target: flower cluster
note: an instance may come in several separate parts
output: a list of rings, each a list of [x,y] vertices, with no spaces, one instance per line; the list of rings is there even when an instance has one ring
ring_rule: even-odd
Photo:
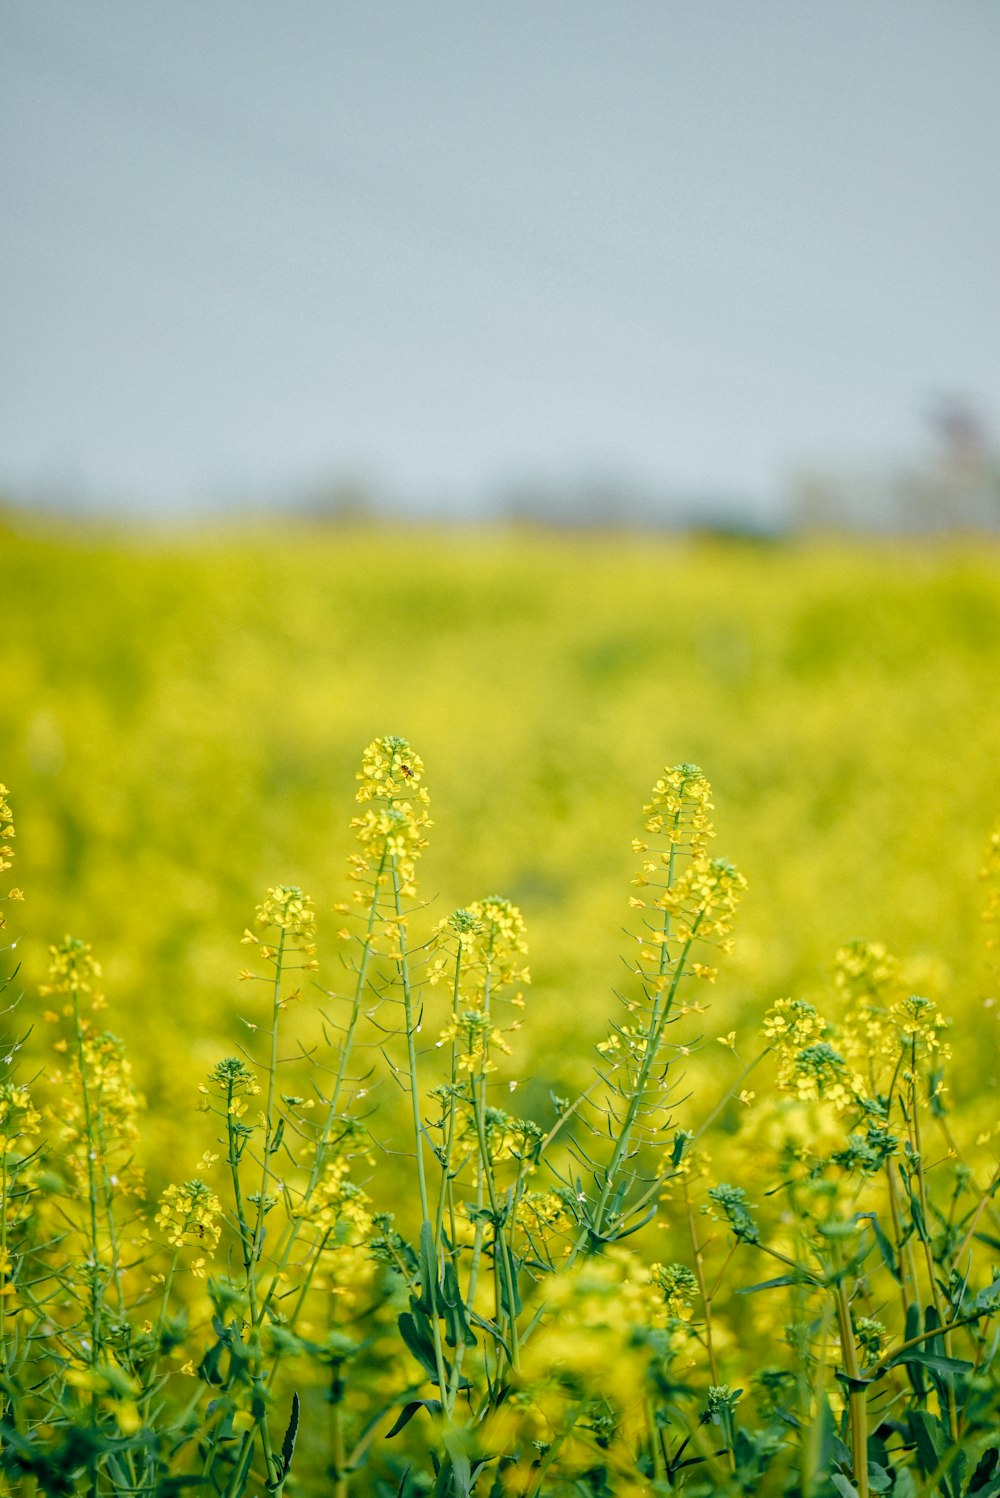
[[[18,1154],[24,1147],[31,1148],[31,1142],[40,1132],[41,1118],[31,1099],[27,1086],[4,1080],[0,1085],[0,1154],[6,1154],[19,1145]]]
[[[747,1203],[745,1189],[726,1183],[720,1183],[708,1189],[708,1197],[713,1207],[717,1209],[717,1213],[727,1224],[738,1241],[750,1244],[760,1242],[760,1232],[752,1213],[752,1208]]]
[[[415,895],[416,861],[427,844],[424,832],[430,825],[426,811],[430,800],[428,789],[422,784],[424,772],[423,762],[406,740],[396,736],[387,736],[373,741],[364,752],[356,797],[359,803],[373,803],[366,812],[352,821],[362,852],[354,858],[354,870],[357,875],[374,872],[380,883],[390,884],[392,874],[399,882],[401,894],[411,898]]]
[[[242,943],[255,945],[263,961],[275,962],[280,954],[283,966],[289,966],[288,958],[297,955],[307,959],[294,965],[314,972],[318,965],[315,959],[316,946],[315,915],[311,899],[298,886],[278,886],[269,889],[255,911],[255,925],[264,935],[264,940],[248,927],[242,938]],[[254,974],[244,970],[241,977],[252,978]]]
[[[909,995],[892,1006],[890,1016],[908,1052],[921,1051],[948,1059],[950,1055],[950,1047],[942,1042],[942,1033],[950,1027],[950,1022],[930,999],[916,995]]]
[[[574,1219],[566,1203],[556,1191],[527,1191],[522,1200],[522,1213],[530,1228],[537,1231],[556,1234],[566,1234],[572,1226]]]
[[[650,1267],[650,1279],[663,1292],[669,1317],[684,1320],[689,1320],[698,1294],[698,1284],[694,1273],[685,1265],[678,1263],[663,1264],[654,1262]]]
[[[222,1207],[218,1197],[205,1181],[196,1178],[179,1185],[169,1185],[162,1196],[155,1217],[156,1224],[165,1234],[169,1243],[176,1248],[192,1246],[212,1254],[220,1239]],[[196,1273],[203,1267],[204,1259],[196,1261],[193,1267]]]
[[[6,785],[0,784],[0,874],[6,873],[13,865],[14,851],[9,842],[16,837],[13,821],[13,813],[7,800],[8,792]],[[20,889],[14,887],[7,890],[0,899],[18,901],[24,898]],[[0,931],[4,928],[6,921],[5,913],[0,908]]]
[[[487,986],[493,993],[512,984],[530,984],[530,972],[522,960],[527,956],[525,924],[520,910],[508,900],[493,896],[456,911],[437,926],[433,937],[434,953],[429,965],[428,979],[434,984],[455,973],[459,991],[467,1002],[482,1003]],[[521,997],[519,993],[510,1001],[520,1005]]]
[[[853,1105],[863,1084],[852,1075],[844,1058],[829,1041],[823,1040],[807,1046],[793,1055],[784,1076],[779,1078],[779,1084],[789,1091],[801,1101],[822,1101],[830,1103],[839,1111]]]
[[[96,1032],[91,1017],[79,1014],[81,1000],[88,999],[91,1012],[105,1008],[105,997],[96,987],[102,972],[89,943],[67,936],[61,945],[50,947],[49,981],[39,987],[42,994],[65,997],[61,1015],[71,1021],[72,1038],[63,1037],[54,1042],[54,1049],[65,1056],[73,1047],[68,1073],[54,1072],[53,1081],[63,1092],[53,1115],[79,1187],[84,1188],[96,1167],[102,1175],[106,1192],[120,1190],[142,1194],[142,1174],[135,1162],[139,1137],[138,1114],[143,1102],[135,1090],[131,1066],[126,1056],[124,1042],[110,1031]],[[46,1013],[46,1020],[57,1025],[61,1016],[52,1009]]]
[[[854,1331],[858,1342],[865,1356],[865,1362],[873,1362],[877,1360],[887,1333],[886,1327],[880,1320],[870,1317],[860,1317],[854,1324]]]
[[[429,805],[429,792],[423,784],[424,762],[404,738],[394,735],[376,738],[363,751],[361,767],[356,776],[359,783],[356,795],[357,801],[413,799],[425,806]]]
[[[0,1083],[0,1159],[5,1187],[0,1212],[7,1231],[30,1215],[38,1159],[33,1146],[41,1126],[41,1116],[32,1101],[27,1087],[8,1080]],[[0,1295],[13,1294],[13,1283],[4,1277],[9,1273],[9,1267],[0,1269]]]
[[[859,1003],[887,1006],[892,1000],[900,983],[900,965],[883,943],[854,939],[840,946],[835,955],[833,973],[834,985],[844,1002],[851,1007]]]
[[[658,992],[668,985],[680,952],[686,953],[695,937],[710,941],[714,938],[723,952],[731,949],[730,933],[738,900],[746,886],[743,876],[726,860],[708,858],[707,843],[715,835],[709,814],[712,808],[709,783],[698,766],[682,764],[665,771],[654,786],[651,800],[644,809],[644,837],[633,840],[633,851],[643,854],[642,863],[631,884],[642,893],[630,897],[631,908],[652,912],[643,918],[643,930],[635,936],[641,950],[635,970],[648,988]],[[716,969],[699,962],[689,969],[694,976],[712,981]]]
[[[778,1001],[764,1016],[763,1030],[778,1060],[777,1079],[779,1088],[801,1102],[826,1101],[841,1110],[855,1103],[863,1088],[863,1079],[851,1070],[845,1057],[831,1043],[832,1027],[810,1002],[804,1000],[787,998]]]
[[[455,1043],[458,1069],[478,1076],[497,1069],[490,1050],[509,1054],[510,1048],[492,1012],[492,1002],[502,998],[520,1010],[525,1002],[519,989],[512,995],[502,993],[509,986],[530,983],[530,972],[524,963],[527,947],[524,920],[517,906],[495,895],[458,910],[435,927],[428,973],[431,985],[447,980],[452,984],[453,1006],[451,1022],[441,1031],[440,1041]],[[515,1020],[509,1029],[518,1029],[521,1021]]]
[[[763,1030],[772,1047],[782,1060],[793,1056],[810,1044],[823,1038],[829,1030],[829,1024],[807,1000],[786,998],[777,1001],[764,1017]]]
[[[50,946],[49,981],[39,987],[42,995],[61,995],[75,1002],[84,997],[90,999],[93,1007],[98,1008],[102,1006],[102,997],[95,989],[94,985],[101,975],[101,967],[93,957],[91,944],[67,935],[61,944]],[[72,1013],[71,1007],[65,1012]]]
[[[323,1235],[336,1234],[339,1241],[366,1241],[372,1232],[372,1218],[369,1198],[366,1192],[349,1179],[349,1162],[341,1156],[327,1159],[313,1189],[295,1212],[296,1217],[312,1225]]]
[[[868,1076],[870,1087],[873,1092],[885,1081],[895,1065],[899,1050],[898,1035],[890,1016],[890,1010],[901,991],[902,976],[899,963],[882,943],[854,939],[837,950],[834,962],[834,984],[842,1004],[840,1043],[845,1057]]]
[[[221,1091],[225,1114],[235,1119],[241,1118],[247,1111],[249,1098],[258,1096],[262,1090],[256,1075],[246,1063],[238,1058],[228,1057],[217,1063],[209,1075],[209,1082],[214,1084]],[[199,1092],[210,1097],[210,1089],[204,1084],[199,1084]],[[204,1107],[211,1108],[207,1102]]]
[[[104,1178],[106,1189],[142,1194],[142,1174],[135,1160],[139,1139],[138,1116],[143,1103],[135,1088],[131,1065],[126,1055],[124,1042],[111,1032],[92,1033],[82,1022],[78,1054],[72,1058],[68,1078],[70,1090],[64,1090],[55,1120],[60,1125],[60,1135],[81,1188],[87,1181],[90,1168],[96,1165]],[[55,1073],[54,1083],[63,1079]]]
[[[455,1042],[458,1071],[480,1076],[495,1071],[498,1066],[491,1053],[498,1051],[510,1055],[510,1047],[505,1040],[502,1030],[482,1010],[462,1010],[441,1032],[441,1042]]]
[[[643,807],[644,830],[654,841],[664,837],[672,848],[688,852],[693,858],[705,854],[709,839],[715,835],[710,816],[713,806],[709,781],[697,765],[682,763],[664,771],[653,787],[650,802]],[[639,838],[633,844],[634,852],[646,851],[648,845]]]
[[[670,889],[666,890],[653,902],[657,908],[669,913],[677,922],[672,933],[675,939],[683,944],[690,942],[696,935],[702,939],[719,938],[722,950],[727,951],[736,909],[746,885],[745,877],[728,860],[698,858],[683,872]]]
[[[256,907],[255,918],[257,926],[263,929],[278,928],[289,939],[295,941],[311,954],[315,949],[315,917],[310,898],[295,886],[277,886],[268,890],[264,900]]]

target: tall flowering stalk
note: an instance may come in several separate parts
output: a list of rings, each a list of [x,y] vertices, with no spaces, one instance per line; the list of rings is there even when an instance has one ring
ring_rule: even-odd
[[[412,904],[416,899],[416,867],[427,840],[429,793],[423,782],[424,764],[405,739],[393,736],[374,740],[366,749],[358,776],[357,798],[366,808],[353,822],[361,849],[353,858],[353,876],[359,885],[355,898],[378,914],[385,958],[394,965],[402,1000],[409,1091],[415,1146],[415,1165],[422,1217],[426,1220],[430,1214],[425,1162],[426,1138],[421,1112],[416,1039],[419,1027],[407,935]],[[388,909],[382,910],[383,890]]]
[[[290,1210],[279,1155],[284,1149],[290,1106],[279,1094],[281,1020],[287,1008],[301,997],[299,973],[316,971],[315,916],[311,900],[297,886],[277,886],[269,890],[256,909],[254,927],[246,930],[243,940],[254,948],[259,964],[271,972],[263,975],[246,968],[241,976],[264,983],[269,993],[269,1018],[263,1025],[256,1019],[246,1021],[252,1034],[262,1031],[267,1047],[259,1063],[267,1081],[262,1089],[253,1070],[234,1057],[219,1064],[211,1075],[208,1095],[223,1102],[227,1159],[232,1186],[233,1221],[242,1259],[241,1297],[246,1307],[246,1322],[233,1321],[226,1344],[232,1348],[234,1333],[240,1341],[239,1356],[230,1359],[229,1376],[222,1382],[228,1396],[206,1446],[203,1474],[206,1481],[212,1478],[235,1411],[243,1431],[226,1490],[235,1495],[243,1491],[253,1462],[255,1440],[259,1444],[266,1482],[271,1491],[281,1492],[291,1462],[278,1447],[271,1429],[270,1366],[263,1343],[270,1295],[261,1282],[261,1263],[269,1217],[281,1206]],[[243,1123],[248,1098],[263,1093],[264,1104],[255,1124]],[[214,1363],[204,1371],[215,1377]],[[244,1392],[250,1402],[247,1408],[241,1403]]]
[[[641,924],[634,937],[638,952],[629,964],[637,991],[622,996],[624,1019],[613,1024],[609,1038],[598,1047],[602,1060],[598,1071],[605,1084],[605,1129],[614,1141],[609,1161],[602,1165],[583,1153],[583,1162],[593,1171],[594,1195],[578,1191],[581,1232],[575,1249],[594,1248],[630,1229],[646,1210],[655,1210],[655,1194],[665,1172],[661,1168],[644,1177],[641,1157],[644,1146],[662,1146],[673,1121],[672,1064],[690,1051],[690,1044],[669,1042],[669,1028],[690,1013],[702,1011],[702,1004],[687,997],[682,986],[690,980],[710,982],[716,977],[715,953],[730,951],[733,918],[746,881],[728,861],[709,857],[708,846],[714,834],[710,785],[699,767],[683,763],[662,773],[644,810],[643,834],[631,844],[643,860],[632,882],[636,892],[629,901]],[[679,1163],[683,1137],[671,1160],[671,1168]]]
[[[506,1114],[489,1104],[490,1077],[497,1069],[496,1056],[510,1054],[499,1006],[509,1003],[516,1015],[525,1003],[519,986],[530,982],[524,922],[519,910],[511,902],[494,896],[455,912],[436,929],[429,974],[431,984],[446,983],[450,991],[451,1015],[438,1043],[449,1047],[449,1081],[436,1092],[442,1104],[441,1143],[436,1152],[442,1170],[435,1225],[435,1239],[443,1272],[443,1292],[454,1301],[459,1282],[455,1249],[460,1237],[455,1191],[466,1160],[472,1161],[474,1201],[463,1209],[475,1225],[463,1304],[475,1307],[485,1248],[492,1259],[494,1287],[492,1317],[500,1332],[497,1349],[515,1371],[519,1360],[518,1316],[521,1308],[517,1282],[520,1261],[513,1245],[527,1172],[519,1170],[513,1187],[503,1193],[498,1172],[504,1155],[524,1162],[529,1141]],[[470,1330],[462,1327],[463,1335],[448,1334],[454,1350],[454,1365],[442,1398],[446,1412],[453,1410],[467,1347],[475,1343]],[[446,1205],[450,1232],[447,1241],[444,1233]],[[518,1017],[506,1029],[519,1028]]]
[[[99,986],[102,971],[88,943],[68,936],[61,944],[50,949],[49,976],[39,991],[51,999],[62,999],[61,1011],[49,1010],[47,1018],[65,1031],[55,1042],[55,1050],[67,1059],[66,1068],[52,1075],[60,1094],[52,1112],[75,1193],[84,1204],[85,1266],[87,1274],[91,1321],[88,1361],[99,1360],[103,1343],[102,1316],[108,1290],[120,1312],[123,1304],[119,1202],[144,1196],[144,1178],[137,1162],[140,1105],[123,1041],[111,1032],[99,1030],[95,1019],[107,1002]]]

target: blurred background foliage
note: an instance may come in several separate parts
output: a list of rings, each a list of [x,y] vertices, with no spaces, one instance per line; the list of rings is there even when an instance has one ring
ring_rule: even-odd
[[[30,995],[43,972],[46,944],[70,932],[90,940],[104,965],[112,1027],[124,1035],[154,1114],[154,1152],[177,1178],[209,1143],[189,1124],[195,1084],[242,1039],[256,996],[235,981],[243,956],[238,939],[266,885],[298,882],[317,900],[322,986],[338,987],[335,902],[345,897],[355,772],[362,747],[378,733],[404,734],[425,759],[434,825],[420,878],[429,926],[456,906],[495,892],[518,901],[527,919],[534,981],[514,1072],[528,1076],[522,1108],[544,1110],[550,1089],[584,1086],[613,1002],[641,808],[661,767],[684,759],[702,764],[714,787],[719,853],[732,858],[749,879],[734,955],[722,963],[701,1066],[710,1086],[701,1115],[739,1069],[713,1037],[734,1027],[748,1059],[758,1045],[749,1032],[766,1006],[784,994],[822,995],[836,946],[855,935],[879,940],[914,961],[915,981],[964,1022],[954,1087],[971,1098],[996,1083],[996,1012],[981,955],[979,865],[1000,805],[1000,573],[995,542],[785,543],[529,531],[302,526],[182,540],[67,531],[2,534],[4,641],[0,741],[18,829],[22,981]]]

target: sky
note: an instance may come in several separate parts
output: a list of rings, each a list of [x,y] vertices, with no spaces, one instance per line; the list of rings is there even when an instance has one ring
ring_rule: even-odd
[[[803,466],[895,462],[921,446],[928,407],[942,396],[964,397],[1000,428],[1000,5],[988,0],[580,0],[386,0],[379,4],[310,0],[171,0],[170,5],[106,0],[3,0],[0,28],[0,492],[36,504],[54,497],[141,514],[274,499],[337,482],[360,483],[409,507],[478,514],[509,486],[602,479],[766,512]]]

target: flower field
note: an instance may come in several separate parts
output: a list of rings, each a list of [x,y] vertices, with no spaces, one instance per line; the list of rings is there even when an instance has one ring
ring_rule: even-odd
[[[0,1490],[16,1494],[631,1494],[980,1495],[1000,1494],[999,1259],[996,972],[991,945],[1000,893],[1000,552],[985,544],[833,546],[507,533],[294,529],[195,541],[2,532],[5,643],[0,735],[4,1020]]]

